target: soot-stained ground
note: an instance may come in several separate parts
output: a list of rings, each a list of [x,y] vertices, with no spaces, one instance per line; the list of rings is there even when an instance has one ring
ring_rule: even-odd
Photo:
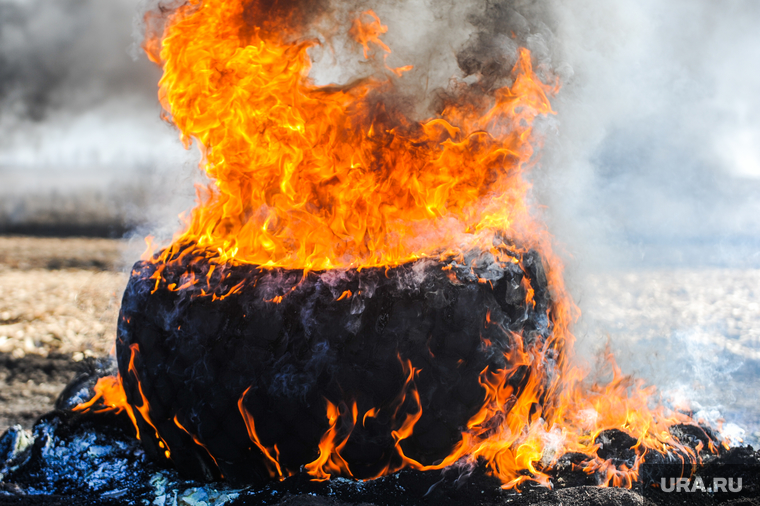
[[[134,432],[126,416],[100,415],[76,416],[61,410],[47,415],[38,421],[32,433],[11,429],[0,438],[0,504],[33,505],[65,504],[187,506],[297,505],[312,506],[403,506],[424,505],[447,506],[512,506],[649,505],[666,506],[686,504],[707,505],[717,504],[760,506],[760,455],[747,447],[730,449],[697,470],[710,484],[713,476],[743,477],[741,491],[714,493],[703,491],[666,493],[650,487],[645,479],[630,489],[594,487],[595,478],[569,466],[562,466],[551,473],[554,489],[524,484],[519,493],[513,490],[502,490],[498,481],[484,473],[482,467],[425,472],[407,471],[365,482],[340,478],[321,482],[310,481],[310,477],[300,473],[282,481],[246,488],[233,488],[223,483],[207,484],[181,479],[175,470],[162,468],[149,460],[133,436]],[[625,449],[613,442],[605,447],[608,452],[621,453]],[[654,476],[658,470],[642,469],[642,476]]]

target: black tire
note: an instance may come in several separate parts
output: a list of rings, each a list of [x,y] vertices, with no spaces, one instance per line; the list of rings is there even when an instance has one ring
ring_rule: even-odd
[[[405,455],[427,465],[438,462],[452,451],[469,419],[479,411],[485,396],[478,380],[483,369],[503,369],[516,332],[527,342],[548,339],[552,327],[546,312],[550,302],[540,256],[532,252],[517,257],[518,263],[496,264],[488,254],[465,266],[425,260],[388,269],[312,272],[242,266],[217,266],[207,283],[209,262],[199,257],[184,258],[165,264],[137,262],[124,295],[118,329],[117,358],[128,401],[135,407],[147,400],[151,423],[135,408],[141,440],[148,455],[162,460],[168,447],[170,459],[184,475],[209,481],[223,477],[237,483],[258,483],[278,476],[277,468],[261,448],[277,459],[283,473],[295,472],[318,457],[320,440],[329,428],[326,412],[327,400],[342,413],[335,427],[338,441],[351,434],[341,452],[354,477],[366,479],[400,463],[392,434],[408,416],[422,411],[411,436],[400,443]],[[242,405],[253,418],[260,446],[252,441],[238,403],[245,392]],[[518,389],[529,379],[524,370],[510,379]],[[523,277],[534,290],[535,305],[527,302]],[[202,281],[179,289],[193,275]],[[373,406],[380,414],[362,419]],[[161,282],[157,284],[154,274],[161,268]],[[352,422],[354,401],[358,422]],[[410,366],[417,370],[410,383]]]

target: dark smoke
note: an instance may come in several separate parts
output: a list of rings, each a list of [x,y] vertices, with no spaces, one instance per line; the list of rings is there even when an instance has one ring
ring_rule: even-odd
[[[42,120],[52,100],[52,91],[58,87],[67,75],[67,68],[55,54],[49,59],[47,54],[40,54],[26,48],[19,50],[7,43],[0,46],[0,103],[6,108],[16,109],[18,113],[38,121]],[[27,29],[28,21],[22,8],[14,4],[0,4],[0,36],[5,40],[13,36],[7,33],[13,29]]]
[[[551,21],[551,14],[537,8],[538,4],[525,4],[521,9],[516,2],[487,2],[480,13],[471,15],[469,21],[477,29],[463,49],[457,53],[457,62],[464,76],[481,75],[487,89],[496,81],[507,78],[511,68],[516,62],[516,51],[518,47],[526,47],[532,50],[532,56],[536,61],[545,65],[550,63],[549,44],[553,42],[554,37],[551,29],[547,22]]]
[[[77,0],[12,2],[6,0],[0,4],[0,101],[6,117],[10,111],[21,118],[43,121],[51,111],[63,109],[79,110],[115,95],[138,94],[147,99],[152,98],[158,72],[146,65],[135,65],[127,51],[131,43],[130,26],[136,2],[125,0],[104,3],[91,0]]]

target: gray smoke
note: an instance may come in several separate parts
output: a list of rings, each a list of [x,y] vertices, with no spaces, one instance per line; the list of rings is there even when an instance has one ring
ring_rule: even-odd
[[[166,212],[151,206],[152,201],[183,200],[181,208],[190,204],[184,196],[176,197],[178,185],[175,178],[190,179],[191,169],[181,167],[187,157],[182,151],[173,128],[160,121],[155,87],[161,71],[144,59],[133,60],[133,21],[137,8],[136,0],[97,1],[93,0],[0,0],[0,179],[0,229],[14,232],[73,233],[123,233],[124,228],[147,222],[166,220]]]
[[[754,393],[760,381],[758,323],[748,306],[757,305],[756,269],[760,264],[760,100],[755,92],[760,82],[757,62],[760,56],[760,5],[751,1],[592,1],[552,4],[556,22],[552,26],[560,62],[573,70],[554,103],[558,116],[558,135],[549,138],[539,167],[533,176],[538,201],[547,206],[544,214],[566,258],[569,286],[585,314],[577,330],[579,354],[587,356],[609,339],[625,372],[633,372],[658,385],[665,396],[688,397],[704,412],[718,413],[750,430],[745,437],[759,428],[760,414]]]
[[[36,0],[6,1],[0,4],[0,33],[3,43],[0,47],[0,61],[2,65],[0,76],[0,96],[6,116],[9,110],[22,117],[42,122],[51,111],[63,108],[75,111],[80,110],[119,94],[138,94],[148,98],[158,73],[144,66],[132,66],[126,49],[131,43],[129,30],[135,2],[125,0],[106,3],[82,0],[66,0],[47,2]]]
[[[760,259],[758,192],[760,185],[760,131],[756,113],[760,103],[754,91],[760,82],[760,73],[752,63],[760,54],[760,37],[754,28],[760,19],[760,6],[748,0],[717,3],[707,1],[643,2],[595,2],[558,8],[560,20],[555,34],[561,42],[564,59],[576,71],[555,102],[562,126],[538,179],[556,235],[579,260],[586,256],[608,267],[647,265],[666,266],[707,265],[733,267],[757,266]]]

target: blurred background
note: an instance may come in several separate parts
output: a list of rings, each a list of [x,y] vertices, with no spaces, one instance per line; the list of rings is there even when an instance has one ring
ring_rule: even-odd
[[[160,119],[156,93],[160,70],[141,55],[132,33],[138,29],[139,1],[127,0],[0,0],[0,384],[0,431],[18,422],[28,429],[38,416],[50,410],[57,395],[89,357],[107,356],[113,345],[120,299],[128,277],[128,269],[144,248],[143,237],[152,231],[170,236],[179,227],[177,213],[192,206],[195,153],[183,150],[175,130]]]
[[[503,2],[519,11],[534,34],[529,40],[534,57],[561,75],[563,88],[553,102],[558,115],[543,125],[546,143],[532,176],[536,209],[544,215],[566,264],[567,281],[584,315],[576,328],[579,358],[588,358],[609,340],[624,370],[656,383],[667,398],[690,397],[705,418],[736,423],[735,433],[749,442],[760,441],[760,413],[755,392],[760,388],[760,39],[760,3],[753,0],[579,0],[575,2]],[[156,92],[160,71],[142,55],[138,45],[142,0],[0,0],[0,367],[0,379],[11,387],[0,391],[0,426],[29,421],[48,408],[78,360],[107,353],[113,341],[117,310],[129,267],[138,257],[147,233],[167,238],[179,227],[177,214],[193,206],[198,154],[182,149],[176,129],[160,120]],[[396,2],[367,2],[390,26],[385,39],[394,50],[394,30],[413,46],[419,12],[436,13],[434,0],[410,0],[402,5]],[[424,18],[435,24],[446,18],[430,14]],[[51,373],[44,373],[38,360],[45,359]],[[461,25],[473,20],[461,15]]]
[[[120,238],[137,227],[158,218],[150,206],[158,201],[163,205],[184,188],[181,183],[183,163],[188,156],[177,139],[177,133],[159,118],[159,107],[156,94],[160,70],[143,57],[133,38],[138,8],[136,0],[46,0],[1,0],[0,5],[0,184],[0,231],[7,233],[57,236],[72,235]],[[191,177],[192,171],[184,171],[184,177]]]

